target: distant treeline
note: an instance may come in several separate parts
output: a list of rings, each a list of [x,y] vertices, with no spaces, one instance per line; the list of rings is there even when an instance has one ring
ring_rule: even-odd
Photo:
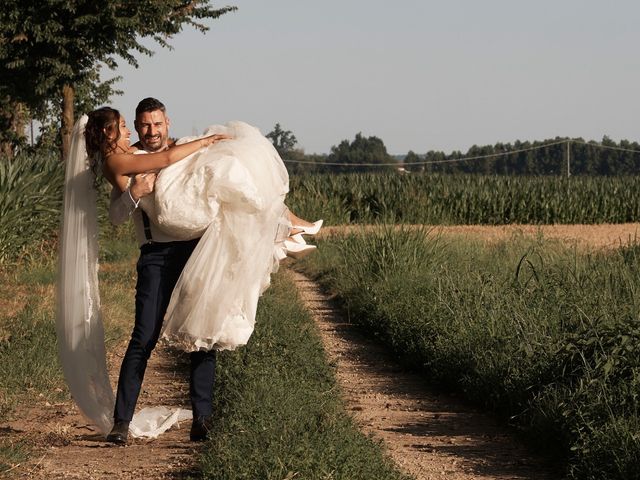
[[[442,173],[467,173],[525,175],[567,175],[567,152],[571,175],[627,175],[640,173],[640,144],[623,140],[617,143],[605,136],[600,143],[593,141],[588,142],[580,138],[569,139],[558,137],[549,140],[529,142],[500,143],[484,146],[473,146],[465,153],[455,151],[447,155],[443,152],[431,151],[421,156],[411,152],[404,158],[404,163],[425,162],[443,162],[441,163],[427,163],[423,165],[407,166],[407,170],[421,170]],[[458,161],[454,160],[470,157],[481,157],[490,155],[498,155],[488,158],[478,158]]]
[[[482,146],[472,146],[467,152],[455,151],[448,154],[441,151],[431,151],[421,154],[411,151],[401,159],[379,153],[386,150],[380,140],[375,138],[380,144],[377,149],[358,148],[358,155],[353,155],[354,145],[342,145],[333,148],[330,155],[306,155],[298,150],[284,156],[290,173],[326,172],[369,172],[392,168],[381,164],[393,163],[397,159],[397,168],[401,167],[410,172],[455,173],[513,175],[566,175],[568,167],[571,175],[640,175],[640,143],[622,140],[618,143],[605,136],[601,142],[589,141],[579,138],[558,137],[541,141],[505,143]],[[380,164],[376,166],[358,166],[359,162]],[[340,150],[351,150],[351,158],[346,158],[345,152]],[[367,150],[372,153],[376,151],[369,159]],[[342,165],[331,165],[337,162]]]

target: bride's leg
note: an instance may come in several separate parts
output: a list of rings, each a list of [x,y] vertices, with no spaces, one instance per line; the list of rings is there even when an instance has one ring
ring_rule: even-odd
[[[321,227],[324,220],[319,220],[313,223],[307,221],[298,217],[289,210],[287,208],[287,214],[292,227],[290,232],[290,236],[301,234],[313,235],[317,234]]]
[[[287,210],[286,214],[291,226],[288,233],[288,237],[283,241],[287,256],[295,258],[300,258],[316,249],[316,245],[307,245],[303,237],[303,234],[316,234],[322,225],[322,220],[312,223],[300,218],[288,209]]]
[[[314,224],[298,217],[291,212],[291,210],[288,211],[289,219],[294,227],[297,226],[310,227]]]
[[[292,228],[290,232],[290,236],[303,232],[304,230],[297,227],[312,227],[313,224],[305,220],[298,217],[289,210],[288,211],[289,219],[292,225]]]

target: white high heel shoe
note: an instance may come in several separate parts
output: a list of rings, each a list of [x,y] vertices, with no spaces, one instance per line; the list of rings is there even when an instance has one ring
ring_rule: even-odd
[[[302,234],[313,235],[317,234],[322,226],[323,222],[322,219],[315,222],[310,226],[292,225],[292,229],[299,230],[298,234]]]
[[[306,245],[306,242],[304,238],[302,233],[299,233],[291,235],[288,238],[288,240],[302,245]]]
[[[299,259],[307,255],[317,248],[315,245],[310,245],[305,243],[299,243],[293,240],[284,240],[284,249],[286,250],[287,256],[297,259]],[[303,242],[305,241],[302,239]]]

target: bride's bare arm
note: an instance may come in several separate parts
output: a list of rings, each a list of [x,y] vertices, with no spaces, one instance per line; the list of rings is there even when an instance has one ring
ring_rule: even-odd
[[[151,170],[163,168],[183,159],[200,149],[218,141],[231,138],[231,137],[221,134],[217,134],[199,139],[176,146],[161,152],[142,155],[136,155],[129,153],[120,153],[109,155],[106,159],[104,167],[105,176],[111,181],[120,176],[147,172]]]

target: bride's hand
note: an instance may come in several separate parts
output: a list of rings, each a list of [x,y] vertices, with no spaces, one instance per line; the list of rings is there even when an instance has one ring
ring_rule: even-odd
[[[201,147],[205,147],[215,143],[222,140],[232,139],[233,137],[229,135],[223,134],[215,134],[210,136],[200,139],[201,145]]]

